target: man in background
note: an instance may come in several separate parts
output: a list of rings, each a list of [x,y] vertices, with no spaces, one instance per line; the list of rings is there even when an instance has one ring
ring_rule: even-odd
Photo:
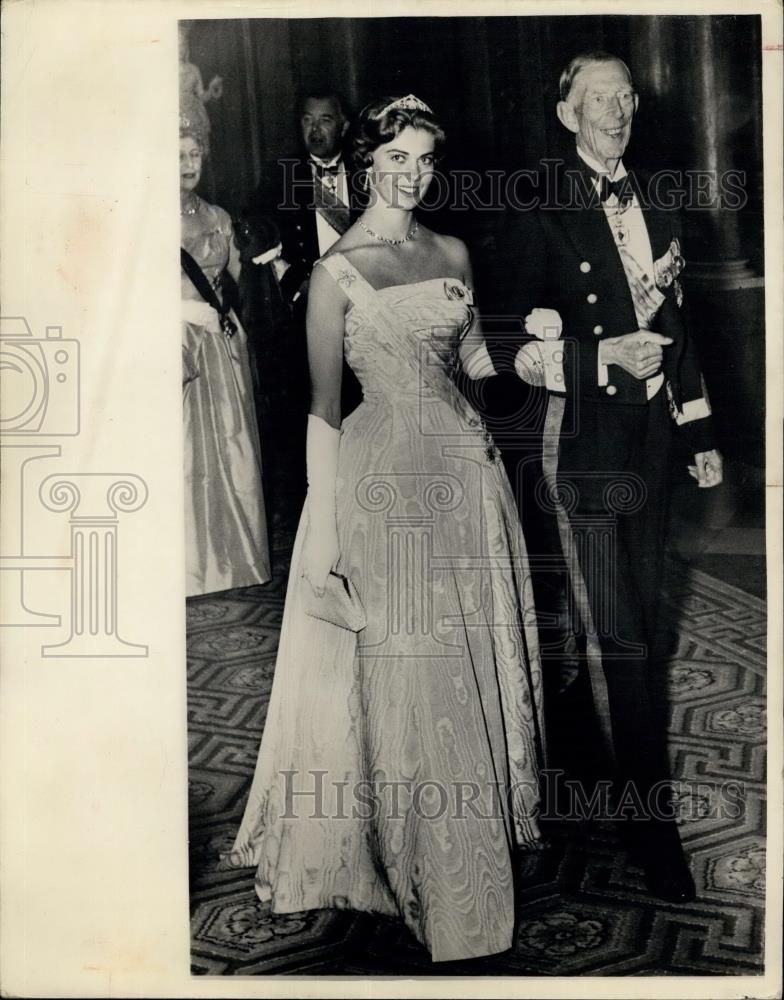
[[[344,102],[337,91],[325,89],[306,92],[298,104],[298,125],[303,149],[299,156],[283,156],[268,164],[244,214],[253,217],[269,216],[275,221],[280,237],[280,255],[274,262],[282,297],[291,312],[284,349],[275,352],[280,361],[274,378],[267,379],[270,415],[268,436],[282,455],[278,467],[288,465],[291,470],[289,489],[293,503],[304,498],[304,439],[310,396],[305,325],[308,284],[313,265],[346,232],[356,215],[351,170],[345,159],[343,146],[349,123]],[[361,390],[353,373],[344,364],[342,398],[344,417],[361,402]]]
[[[299,105],[299,127],[305,155],[300,157],[281,157],[269,166],[251,201],[251,207],[274,214],[282,239],[282,259],[288,266],[280,278],[281,289],[290,305],[302,310],[313,263],[329,249],[351,225],[351,176],[343,155],[343,144],[349,123],[339,93],[326,91],[306,93]]]

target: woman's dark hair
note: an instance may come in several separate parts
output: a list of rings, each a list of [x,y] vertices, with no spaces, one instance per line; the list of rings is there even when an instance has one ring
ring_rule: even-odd
[[[366,105],[360,113],[353,127],[350,139],[350,153],[355,169],[359,170],[371,164],[373,151],[380,146],[391,141],[406,127],[410,127],[428,132],[434,137],[434,156],[439,157],[445,142],[445,133],[432,112],[418,109],[395,108],[385,112],[386,108],[400,98],[392,97],[382,97]]]

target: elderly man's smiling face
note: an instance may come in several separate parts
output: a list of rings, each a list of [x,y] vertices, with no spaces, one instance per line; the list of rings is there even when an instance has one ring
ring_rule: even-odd
[[[637,97],[626,69],[619,61],[588,64],[576,74],[567,100],[558,103],[558,117],[565,126],[575,133],[578,147],[585,153],[600,163],[612,174],[619,159],[623,156],[630,137],[632,119],[637,107]]]

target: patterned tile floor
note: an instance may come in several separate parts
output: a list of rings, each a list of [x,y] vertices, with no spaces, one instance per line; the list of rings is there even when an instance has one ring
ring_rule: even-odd
[[[671,551],[690,565],[764,599],[766,591],[764,491],[764,476],[760,469],[730,461],[725,470],[725,482],[720,488],[704,491],[695,489],[691,481],[674,487],[669,539]]]
[[[470,962],[436,965],[398,922],[344,911],[323,911],[277,916],[255,898],[252,872],[220,872],[216,867],[217,854],[229,846],[243,809],[264,720],[282,614],[292,519],[279,512],[274,516],[275,576],[269,585],[198,598],[188,602],[188,648],[192,937],[192,969],[196,975],[596,975],[737,975],[762,973],[765,859],[765,635],[764,570],[761,525],[753,487],[744,488],[743,470],[734,470],[730,498],[684,497],[673,523],[672,556],[665,603],[677,619],[676,644],[668,665],[670,751],[675,775],[681,780],[681,831],[698,887],[698,901],[681,907],[655,901],[644,893],[641,871],[630,864],[611,824],[551,828],[552,849],[517,859],[519,928],[514,948],[504,955]],[[748,570],[738,575],[736,559],[746,559]],[[708,572],[715,559],[721,575]]]

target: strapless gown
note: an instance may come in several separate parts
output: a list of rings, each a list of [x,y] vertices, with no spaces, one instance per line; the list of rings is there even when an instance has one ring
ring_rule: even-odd
[[[459,340],[471,318],[471,292],[460,280],[440,278],[375,290],[343,256],[335,252],[320,261],[351,298],[345,328],[345,356],[363,386],[364,402],[342,423],[339,448],[337,504],[341,572],[353,581],[366,611],[368,626],[357,634],[305,614],[300,564],[307,508],[295,541],[273,686],[259,756],[245,812],[231,852],[222,858],[223,867],[255,866],[257,895],[279,913],[339,907],[399,916],[437,962],[498,953],[512,947],[514,916],[512,850],[539,846],[539,770],[541,763],[541,670],[527,556],[512,492],[497,452],[480,419],[450,378]]]

